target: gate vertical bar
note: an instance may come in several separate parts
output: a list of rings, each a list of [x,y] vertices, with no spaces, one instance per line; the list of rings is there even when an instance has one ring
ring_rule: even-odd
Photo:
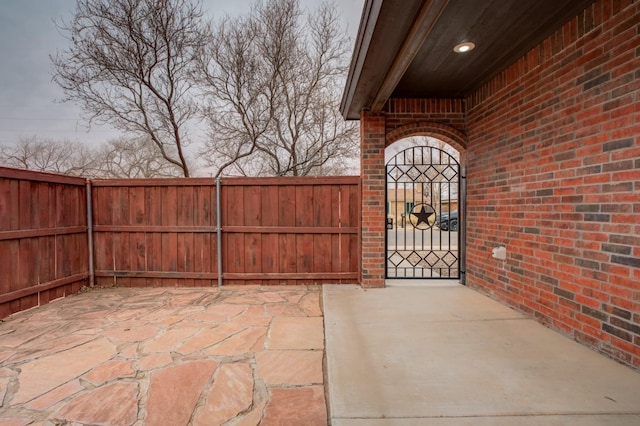
[[[221,215],[221,194],[220,196],[221,188],[221,180],[218,176],[216,179],[216,216],[217,224],[216,228],[217,234],[217,258],[218,280],[218,286],[219,288],[223,285],[222,264],[222,238]]]
[[[460,282],[462,285],[466,285],[466,166],[462,165],[460,173],[460,192],[459,221],[458,225],[459,235],[459,248],[460,252],[459,254]]]

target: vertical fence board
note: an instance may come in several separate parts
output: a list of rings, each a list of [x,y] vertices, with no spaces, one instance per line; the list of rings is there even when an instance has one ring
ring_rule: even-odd
[[[18,265],[20,250],[20,240],[15,240],[3,241],[4,245],[7,249],[8,253],[7,262],[3,264],[3,269],[7,270],[7,275],[9,280],[8,285],[9,293],[21,289],[21,285],[23,285],[23,281],[20,275],[21,271],[19,263]]]
[[[56,185],[54,189],[55,193],[55,199],[56,203],[55,208],[55,227],[64,227],[66,222],[65,216],[67,213],[66,207],[65,192],[63,187]]]
[[[10,186],[11,180],[0,177],[0,218],[4,218],[0,222],[0,231],[4,231],[9,230],[9,220],[6,219],[11,215],[10,209],[11,203],[10,197],[11,195],[10,190]]]
[[[186,234],[180,233],[175,235],[176,239],[176,272],[186,272],[186,258],[185,254],[186,248]]]
[[[71,264],[70,273],[74,275],[82,272],[88,263],[87,250],[86,240],[84,239],[84,235],[80,234],[77,234],[68,236],[73,240],[70,244],[72,251],[67,254],[71,260]]]
[[[261,188],[257,186],[245,186],[243,192],[243,208],[240,216],[243,217],[242,226],[262,226],[262,205]]]
[[[309,273],[313,272],[313,242],[314,236],[306,234],[297,234],[295,239],[296,261],[297,268],[293,271],[286,271],[288,272]]]
[[[53,226],[50,222],[51,213],[50,215],[51,208],[50,189],[50,185],[44,182],[40,182],[38,186],[38,213],[39,215],[38,220],[38,224],[40,228],[48,228]]]
[[[294,186],[287,185],[278,187],[278,202],[277,200],[279,211],[279,226],[296,226],[296,190]]]
[[[278,272],[278,260],[280,257],[280,246],[278,236],[276,233],[262,234],[262,244],[263,248],[261,252],[262,253],[261,262],[261,271],[268,273],[274,273]]]
[[[162,225],[162,187],[144,187],[145,197],[145,210],[144,223],[147,225],[158,226]]]
[[[156,187],[148,187],[144,186],[144,193],[145,212],[143,224],[147,226],[162,226],[162,211],[161,207],[162,197],[162,188]],[[145,257],[146,263],[143,272],[156,271],[160,271],[162,267],[161,251],[162,241],[161,234],[154,232],[145,232]],[[154,277],[146,277],[146,286],[159,286],[159,280]]]
[[[161,251],[162,261],[162,270],[175,271],[177,270],[177,233],[162,233],[162,247]],[[177,211],[176,207],[177,203],[177,187],[167,187],[162,194],[162,225],[167,226],[176,226],[177,222]]]
[[[31,210],[31,182],[26,180],[19,180],[19,187],[18,204],[19,208],[18,229],[31,229],[33,224],[32,225]],[[33,201],[37,203],[37,199]]]
[[[50,257],[50,253],[49,238],[45,237],[37,238],[38,262],[37,268],[38,280],[41,284],[52,280],[52,275],[50,271],[51,262],[49,262]],[[4,292],[0,291],[0,294],[4,294]]]
[[[19,223],[20,217],[20,204],[19,199],[20,195],[19,191],[20,181],[18,180],[11,180],[9,186],[9,215],[3,218],[8,221],[8,225],[4,229],[11,230],[16,230],[20,229]]]
[[[313,272],[321,272],[331,270],[331,256],[332,258],[331,249],[331,235],[313,235],[313,252],[312,256],[313,260]]]
[[[328,227],[332,226],[332,211],[334,207],[332,204],[332,188],[328,185],[318,185],[313,187],[312,206],[314,216],[313,227]]]
[[[263,211],[260,217],[261,243],[262,260],[260,270],[264,276],[262,283],[330,282],[357,282],[359,278],[359,265],[355,264],[352,270],[345,265],[351,265],[350,258],[346,263],[340,254],[349,250],[348,245],[359,240],[359,222],[349,223],[347,219],[340,222],[339,218],[342,212],[337,211],[339,198],[341,189],[335,190],[336,185],[354,189],[354,195],[359,193],[359,178],[334,179],[330,178],[283,178],[281,179],[265,179],[261,182],[248,179],[240,179],[240,183],[228,183],[228,185],[253,185],[262,187],[261,204],[254,208]],[[253,267],[253,253],[256,249],[255,228],[250,225],[257,222],[258,215],[254,212],[245,218],[251,218],[254,222],[245,222],[245,231],[239,231],[237,226],[231,226],[234,233],[243,232],[247,238],[244,243],[247,253],[245,275],[253,278],[257,274],[250,272]],[[277,187],[278,226],[273,228],[273,211],[270,203],[264,202],[274,198],[275,190],[269,186]],[[240,274],[236,273],[232,274],[226,273],[224,277],[240,280]],[[244,196],[245,209],[250,209],[249,202],[252,196]],[[360,217],[349,212],[347,217]],[[230,194],[227,201],[235,199]],[[225,224],[229,225],[229,220],[225,219]],[[359,251],[355,251],[354,256],[358,256]],[[276,265],[278,269],[271,273]]]
[[[162,225],[169,226],[177,226],[177,187],[171,186],[163,188],[161,204],[162,214]]]
[[[332,188],[328,185],[317,185],[313,187],[313,200],[312,198],[314,219],[313,223],[314,227],[332,227],[332,210],[336,208],[332,206]],[[325,234],[318,234],[313,236],[313,272],[320,272],[332,270],[332,256],[331,235]]]
[[[295,187],[296,192],[295,205],[295,216],[296,226],[301,227],[313,227],[314,212],[313,211],[313,186],[304,185]]]
[[[194,223],[194,214],[193,191],[193,187],[185,186],[176,191],[176,225],[181,226],[192,226]]]
[[[13,278],[12,274],[13,268],[3,267],[0,266],[0,295],[10,294],[11,290],[11,283],[13,282]],[[10,246],[3,241],[0,245],[0,259],[12,259],[11,250]],[[9,304],[5,303],[0,303],[0,318],[3,318],[11,314],[11,310]]]
[[[231,233],[226,235],[223,244],[222,250],[225,261],[223,261],[224,272],[235,273],[242,273],[245,268],[244,234],[239,234]],[[240,186],[225,187],[225,189],[222,193],[224,200],[221,207],[226,213],[221,217],[227,225],[242,226],[244,219],[244,188]],[[234,284],[244,284],[244,280],[237,280]]]
[[[194,233],[185,233],[185,251],[184,255],[185,259],[185,270],[188,272],[195,272],[195,242]],[[193,278],[185,278],[185,285],[191,287],[195,286],[195,282]]]
[[[57,217],[56,213],[57,205],[57,200],[56,196],[57,192],[57,185],[51,183],[46,186],[48,186],[47,190],[48,194],[47,199],[48,197],[48,203],[47,207],[49,211],[48,214],[48,221],[46,226],[49,228],[57,227]]]
[[[41,215],[40,208],[46,208],[46,204],[43,203],[44,200],[40,200],[40,188],[42,184],[38,182],[32,182],[30,186],[29,200],[31,217],[29,219],[31,229],[39,229],[43,227],[40,220]]]
[[[340,218],[341,212],[341,200],[343,185],[335,185],[331,187],[331,227],[341,227],[341,222]],[[345,271],[342,265],[342,258],[341,235],[340,233],[331,235],[331,270],[341,272]]]
[[[107,202],[105,199],[106,191],[102,188],[94,188],[92,189],[93,217],[93,225],[98,226],[107,223],[111,221],[105,218]],[[98,270],[106,269],[109,262],[108,250],[107,249],[109,245],[107,241],[107,234],[102,234],[94,233],[94,267]]]
[[[280,261],[279,270],[285,273],[293,273],[297,272],[296,240],[296,234],[279,234],[279,245]]]
[[[260,186],[244,186],[243,215],[242,226],[257,227],[262,226],[262,219],[263,205],[262,190]],[[260,273],[262,269],[261,267],[262,261],[262,239],[263,235],[256,233],[248,233],[244,235],[244,241],[245,259],[244,272],[251,273]],[[255,279],[253,280],[246,280],[244,284],[261,284],[260,280]]]
[[[194,205],[194,192],[192,186],[187,186],[178,191],[178,226],[195,226],[194,220],[195,216]],[[188,232],[177,235],[182,237],[182,249],[178,249],[178,255],[182,262],[182,267],[185,272],[193,272],[193,233]],[[195,284],[193,278],[184,278],[183,286],[191,287]]]
[[[130,236],[130,245],[129,250],[130,264],[133,270],[138,271],[144,271],[146,266],[146,241],[144,232],[132,232]],[[130,207],[128,225],[141,225],[145,223],[145,192],[143,187],[128,187]]]
[[[227,200],[227,205],[223,204],[222,208],[226,210],[227,214],[223,219],[225,224],[244,226],[245,199],[244,195],[245,187],[241,186],[234,186],[232,187],[224,188],[228,191]]]
[[[260,186],[261,196],[260,204],[262,212],[262,226],[279,226],[279,186]]]

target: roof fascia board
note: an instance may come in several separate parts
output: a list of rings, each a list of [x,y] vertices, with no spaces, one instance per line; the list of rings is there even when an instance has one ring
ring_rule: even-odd
[[[450,0],[428,0],[424,4],[412,26],[401,48],[395,58],[392,65],[374,99],[371,106],[371,112],[380,112],[417,54],[424,42],[431,32]]]
[[[354,50],[340,107],[341,113],[346,120],[349,114],[349,109],[352,103],[355,92],[358,86],[358,82],[361,77],[365,61],[369,50],[376,25],[382,6],[383,0],[366,0],[361,17],[359,29],[356,39]]]

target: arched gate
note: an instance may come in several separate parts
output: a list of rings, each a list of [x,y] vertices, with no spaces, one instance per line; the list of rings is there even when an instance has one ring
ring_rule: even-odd
[[[428,146],[419,146],[405,149],[390,159],[386,166],[386,211],[387,215],[386,244],[386,278],[418,278],[422,279],[461,278],[461,235],[463,215],[463,190],[460,164],[451,154],[439,148]]]

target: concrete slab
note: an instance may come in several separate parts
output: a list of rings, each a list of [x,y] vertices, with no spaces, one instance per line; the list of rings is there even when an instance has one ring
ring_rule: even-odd
[[[446,278],[438,279],[385,279],[385,286],[388,287],[433,287],[452,286],[456,286],[460,285],[459,280],[453,279],[444,279]]]
[[[463,418],[459,417],[447,418],[426,418],[386,419],[334,419],[331,426],[538,426],[542,425],[547,426],[630,426],[639,425],[640,416],[632,414],[628,415],[573,415],[513,416],[491,417],[475,417]]]
[[[355,286],[324,286],[325,325],[330,411],[333,425],[485,425],[512,425],[599,424],[640,425],[640,374],[614,362],[474,291],[462,286],[403,287],[365,290]]]

